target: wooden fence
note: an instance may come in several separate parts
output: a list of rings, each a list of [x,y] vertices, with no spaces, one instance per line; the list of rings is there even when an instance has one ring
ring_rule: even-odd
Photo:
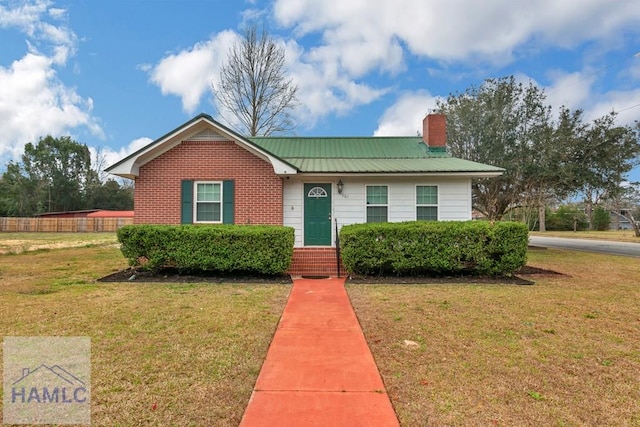
[[[133,224],[133,218],[27,218],[5,217],[0,219],[0,232],[114,232],[118,229],[126,225]]]

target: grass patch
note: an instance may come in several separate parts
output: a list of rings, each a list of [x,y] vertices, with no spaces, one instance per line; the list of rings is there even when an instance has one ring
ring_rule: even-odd
[[[545,237],[557,237],[570,238],[589,239],[604,240],[624,242],[640,242],[640,238],[635,236],[635,232],[632,230],[608,230],[606,231],[579,231],[575,232],[571,231],[557,231],[535,232],[530,232],[530,235]]]
[[[529,391],[527,394],[532,398],[537,401],[540,401],[545,400],[543,396],[539,393],[535,391]]]
[[[52,248],[48,252],[30,251],[0,258],[0,330],[3,336],[90,336],[92,349],[92,423],[96,425],[194,425],[233,426],[238,425],[249,398],[289,291],[289,286],[271,285],[96,283],[95,279],[127,267],[113,236],[108,239],[86,239],[83,246]],[[28,234],[36,241],[48,240],[49,235]]]
[[[56,249],[74,247],[86,247],[110,245],[114,245],[118,244],[117,238],[115,233],[0,233],[0,254],[21,254],[27,252],[44,252],[52,249]]]
[[[529,265],[563,273],[567,275],[538,277],[534,286],[444,284],[440,285],[348,285],[347,289],[394,406],[402,425],[511,425],[528,426],[551,425],[579,426],[586,425],[640,425],[640,346],[640,285],[640,263],[622,257],[548,249],[529,253]],[[421,343],[419,347],[408,347],[405,340]]]

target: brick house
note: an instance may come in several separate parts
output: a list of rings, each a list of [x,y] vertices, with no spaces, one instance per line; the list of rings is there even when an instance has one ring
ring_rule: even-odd
[[[319,273],[320,267],[303,265],[302,259],[317,258],[333,259],[331,265],[335,266],[335,243],[337,231],[342,225],[375,221],[443,220],[467,220],[472,219],[471,178],[500,176],[504,169],[452,157],[446,153],[446,121],[443,115],[429,114],[423,121],[423,137],[326,137],[243,137],[217,122],[209,115],[201,114],[106,169],[111,174],[135,180],[134,201],[135,223],[170,224],[213,224],[220,223],[285,225],[295,228],[294,273],[308,274]]]

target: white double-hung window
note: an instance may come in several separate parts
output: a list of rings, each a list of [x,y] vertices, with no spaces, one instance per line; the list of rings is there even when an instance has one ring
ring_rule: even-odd
[[[416,219],[419,220],[438,221],[438,187],[434,185],[418,185],[416,188]]]
[[[388,186],[384,185],[368,185],[366,188],[366,222],[388,222]]]
[[[222,182],[195,182],[194,185],[195,200],[194,207],[194,218],[196,223],[222,223]]]

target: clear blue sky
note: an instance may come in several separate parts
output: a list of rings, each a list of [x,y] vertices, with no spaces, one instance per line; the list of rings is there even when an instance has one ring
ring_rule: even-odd
[[[297,111],[299,135],[415,135],[426,112],[434,107],[436,99],[481,83],[485,78],[515,75],[520,81],[533,81],[547,92],[549,105],[584,109],[589,120],[616,109],[621,124],[631,124],[640,117],[640,9],[637,0],[555,0],[482,2],[469,0],[109,0],[0,0],[0,171],[10,159],[18,160],[25,144],[47,134],[68,135],[102,153],[109,164],[203,112],[216,116],[209,87],[229,48],[246,22],[262,22],[287,50],[287,70],[298,85],[301,108]],[[638,169],[631,178],[640,180]]]

